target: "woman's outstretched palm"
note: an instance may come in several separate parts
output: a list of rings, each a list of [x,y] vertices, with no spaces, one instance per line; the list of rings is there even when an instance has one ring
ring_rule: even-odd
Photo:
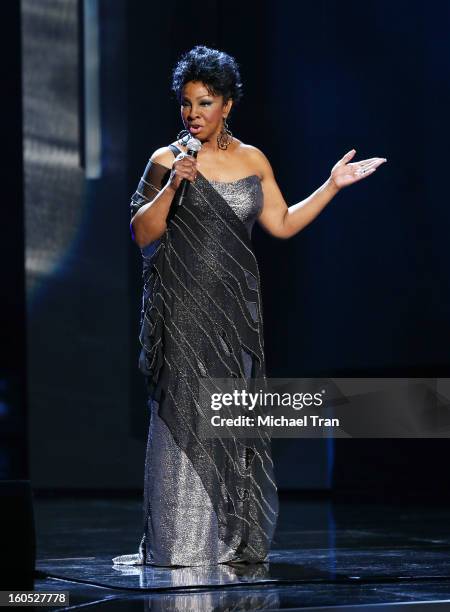
[[[331,173],[330,178],[337,188],[341,189],[369,176],[382,164],[387,161],[385,158],[375,157],[355,162],[350,163],[350,161],[357,152],[353,149],[347,153],[333,166]]]

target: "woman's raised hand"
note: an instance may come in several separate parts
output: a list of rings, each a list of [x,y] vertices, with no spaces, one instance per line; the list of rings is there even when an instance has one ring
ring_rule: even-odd
[[[185,179],[191,181],[195,180],[197,173],[197,161],[195,157],[182,152],[175,159],[172,166],[171,174],[169,179],[169,183],[174,190],[178,188],[182,180]]]
[[[330,177],[330,181],[333,182],[337,189],[341,189],[369,176],[377,169],[377,167],[386,162],[386,158],[375,157],[357,162],[349,163],[357,151],[353,149],[348,152],[333,166]]]

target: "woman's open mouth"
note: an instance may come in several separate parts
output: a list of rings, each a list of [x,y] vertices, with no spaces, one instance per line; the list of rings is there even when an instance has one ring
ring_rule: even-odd
[[[196,134],[201,131],[201,130],[203,126],[199,126],[191,125],[193,126],[189,126],[189,130],[191,134]]]

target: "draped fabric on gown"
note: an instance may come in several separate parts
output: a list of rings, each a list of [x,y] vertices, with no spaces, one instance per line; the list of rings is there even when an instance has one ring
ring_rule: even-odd
[[[137,553],[114,557],[114,563],[171,566],[209,565],[231,561],[255,562],[266,561],[278,515],[278,499],[273,470],[270,439],[266,433],[254,438],[223,437],[203,438],[200,433],[206,413],[199,401],[199,390],[206,380],[229,377],[243,379],[248,390],[256,391],[254,379],[266,379],[259,270],[250,239],[252,226],[262,207],[262,190],[259,177],[254,175],[228,182],[209,181],[200,172],[190,185],[182,205],[178,207],[176,195],[167,218],[167,229],[161,238],[143,248],[143,295],[139,338],[142,346],[138,366],[145,377],[149,398],[150,422],[145,463],[143,536]],[[169,179],[170,169],[150,160],[131,202],[131,215],[155,197]],[[174,154],[180,152],[171,144]]]

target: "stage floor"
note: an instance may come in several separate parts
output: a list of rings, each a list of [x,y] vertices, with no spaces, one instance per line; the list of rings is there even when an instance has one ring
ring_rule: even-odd
[[[70,607],[101,604],[104,610],[141,609],[183,611],[232,610],[325,609],[343,605],[344,609],[393,610],[407,604],[414,610],[450,609],[450,509],[429,505],[395,505],[360,503],[333,503],[326,501],[303,501],[281,498],[280,515],[269,563],[243,567],[219,566],[170,569],[145,566],[114,566],[111,560],[114,556],[136,552],[141,536],[141,500],[59,499],[35,499],[35,515],[37,535],[37,566],[36,591],[69,591]]]

